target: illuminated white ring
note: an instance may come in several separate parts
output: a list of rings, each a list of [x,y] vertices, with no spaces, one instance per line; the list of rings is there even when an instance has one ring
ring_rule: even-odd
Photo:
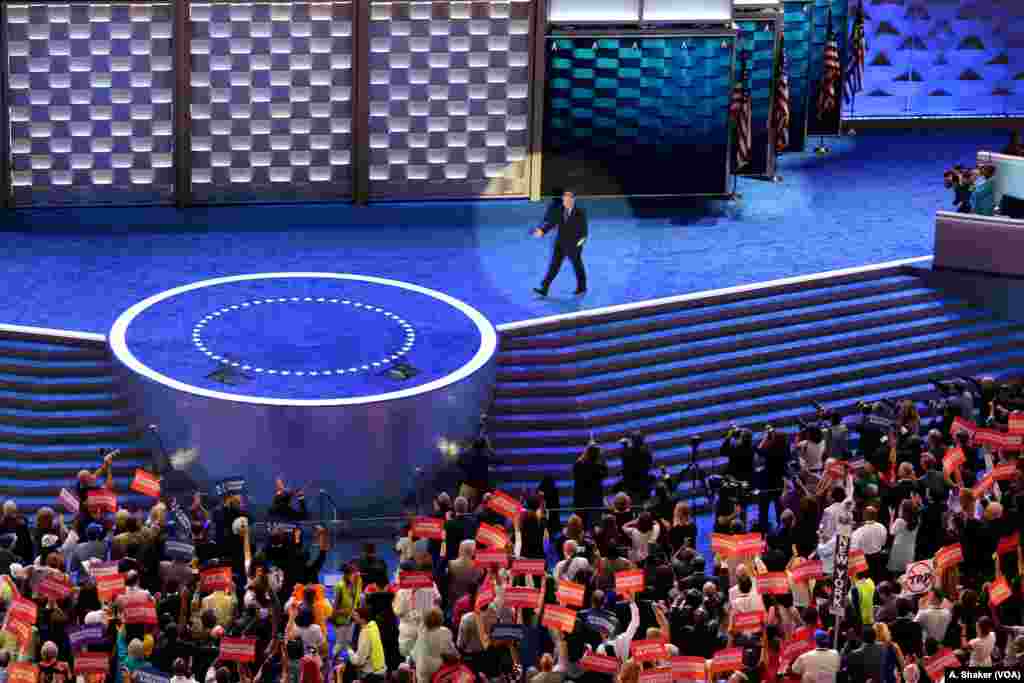
[[[158,293],[132,306],[119,316],[111,328],[108,338],[113,355],[129,369],[151,380],[172,388],[198,396],[243,403],[279,406],[337,406],[356,405],[401,399],[423,394],[458,382],[470,376],[491,360],[497,348],[497,336],[494,326],[478,311],[467,304],[441,292],[409,283],[379,277],[337,273],[309,272],[281,272],[231,276],[201,281]],[[452,306],[470,319],[480,333],[480,342],[477,350],[469,361],[448,375],[424,384],[389,393],[358,397],[333,399],[282,399],[221,392],[194,386],[169,377],[150,368],[138,360],[129,348],[126,339],[128,327],[134,319],[156,304],[186,292],[228,283],[274,279],[296,279],[311,278],[358,281],[395,287],[427,296]],[[253,372],[262,372],[263,368],[255,368]]]
[[[381,314],[397,323],[405,335],[405,343],[400,349],[373,361],[369,361],[361,367],[362,372],[394,363],[411,350],[415,336],[413,326],[397,315],[379,307],[350,300],[340,300],[336,298],[306,296],[274,299],[257,299],[224,307],[203,317],[192,329],[191,340],[199,352],[212,360],[246,371],[253,370],[258,364],[242,362],[230,362],[225,359],[226,355],[217,355],[204,344],[202,337],[203,328],[223,314],[268,303],[330,303],[350,306]],[[276,374],[302,376],[331,375],[330,370],[283,370],[277,367]],[[261,372],[270,370],[260,369]]]

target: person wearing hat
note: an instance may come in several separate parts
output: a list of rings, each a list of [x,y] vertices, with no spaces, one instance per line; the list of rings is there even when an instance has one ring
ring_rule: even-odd
[[[801,677],[801,683],[835,683],[837,674],[840,668],[840,656],[836,650],[832,649],[829,634],[823,630],[817,630],[814,635],[815,649],[800,655],[790,666],[790,672]]]

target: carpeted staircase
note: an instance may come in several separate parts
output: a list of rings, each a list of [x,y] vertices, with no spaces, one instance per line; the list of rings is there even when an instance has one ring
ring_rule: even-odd
[[[691,436],[703,438],[698,462],[707,474],[725,464],[716,456],[723,436],[733,422],[760,432],[766,423],[787,428],[814,414],[813,401],[850,415],[859,400],[908,397],[922,399],[938,397],[928,378],[1001,371],[1024,364],[1024,324],[1002,321],[930,288],[905,264],[884,265],[667,299],[502,326],[496,392],[489,423],[492,441],[503,464],[497,470],[499,485],[508,490],[533,489],[545,474],[555,477],[564,505],[571,505],[571,465],[593,434],[603,446],[612,472],[608,484],[618,480],[620,448],[616,441],[636,429],[645,435],[657,461],[674,473],[689,459]],[[706,504],[702,488],[695,490],[685,481],[680,490],[699,509]]]
[[[23,511],[49,505],[62,512],[56,497],[62,487],[73,487],[79,469],[97,469],[104,450],[121,449],[114,465],[116,488],[122,501],[138,499],[128,488],[135,468],[150,464],[149,448],[140,433],[133,426],[126,406],[117,392],[108,348],[103,336],[0,325],[0,499],[15,499]]]

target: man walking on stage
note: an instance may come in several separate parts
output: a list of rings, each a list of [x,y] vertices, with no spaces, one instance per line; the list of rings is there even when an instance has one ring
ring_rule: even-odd
[[[549,287],[557,275],[565,258],[569,258],[574,269],[577,281],[576,295],[586,294],[587,288],[586,275],[582,259],[582,248],[588,236],[587,218],[583,210],[575,206],[575,194],[569,191],[563,193],[561,207],[554,207],[548,214],[543,225],[533,231],[534,236],[540,238],[553,229],[557,229],[557,236],[548,270],[540,287],[533,290],[542,297],[547,297]]]

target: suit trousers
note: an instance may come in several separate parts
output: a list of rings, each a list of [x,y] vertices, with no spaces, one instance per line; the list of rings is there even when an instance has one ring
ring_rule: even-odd
[[[587,290],[587,284],[586,274],[582,258],[582,248],[574,245],[564,245],[560,243],[555,243],[549,267],[541,286],[546,292],[557,275],[566,257],[571,261],[576,277],[578,290]]]

